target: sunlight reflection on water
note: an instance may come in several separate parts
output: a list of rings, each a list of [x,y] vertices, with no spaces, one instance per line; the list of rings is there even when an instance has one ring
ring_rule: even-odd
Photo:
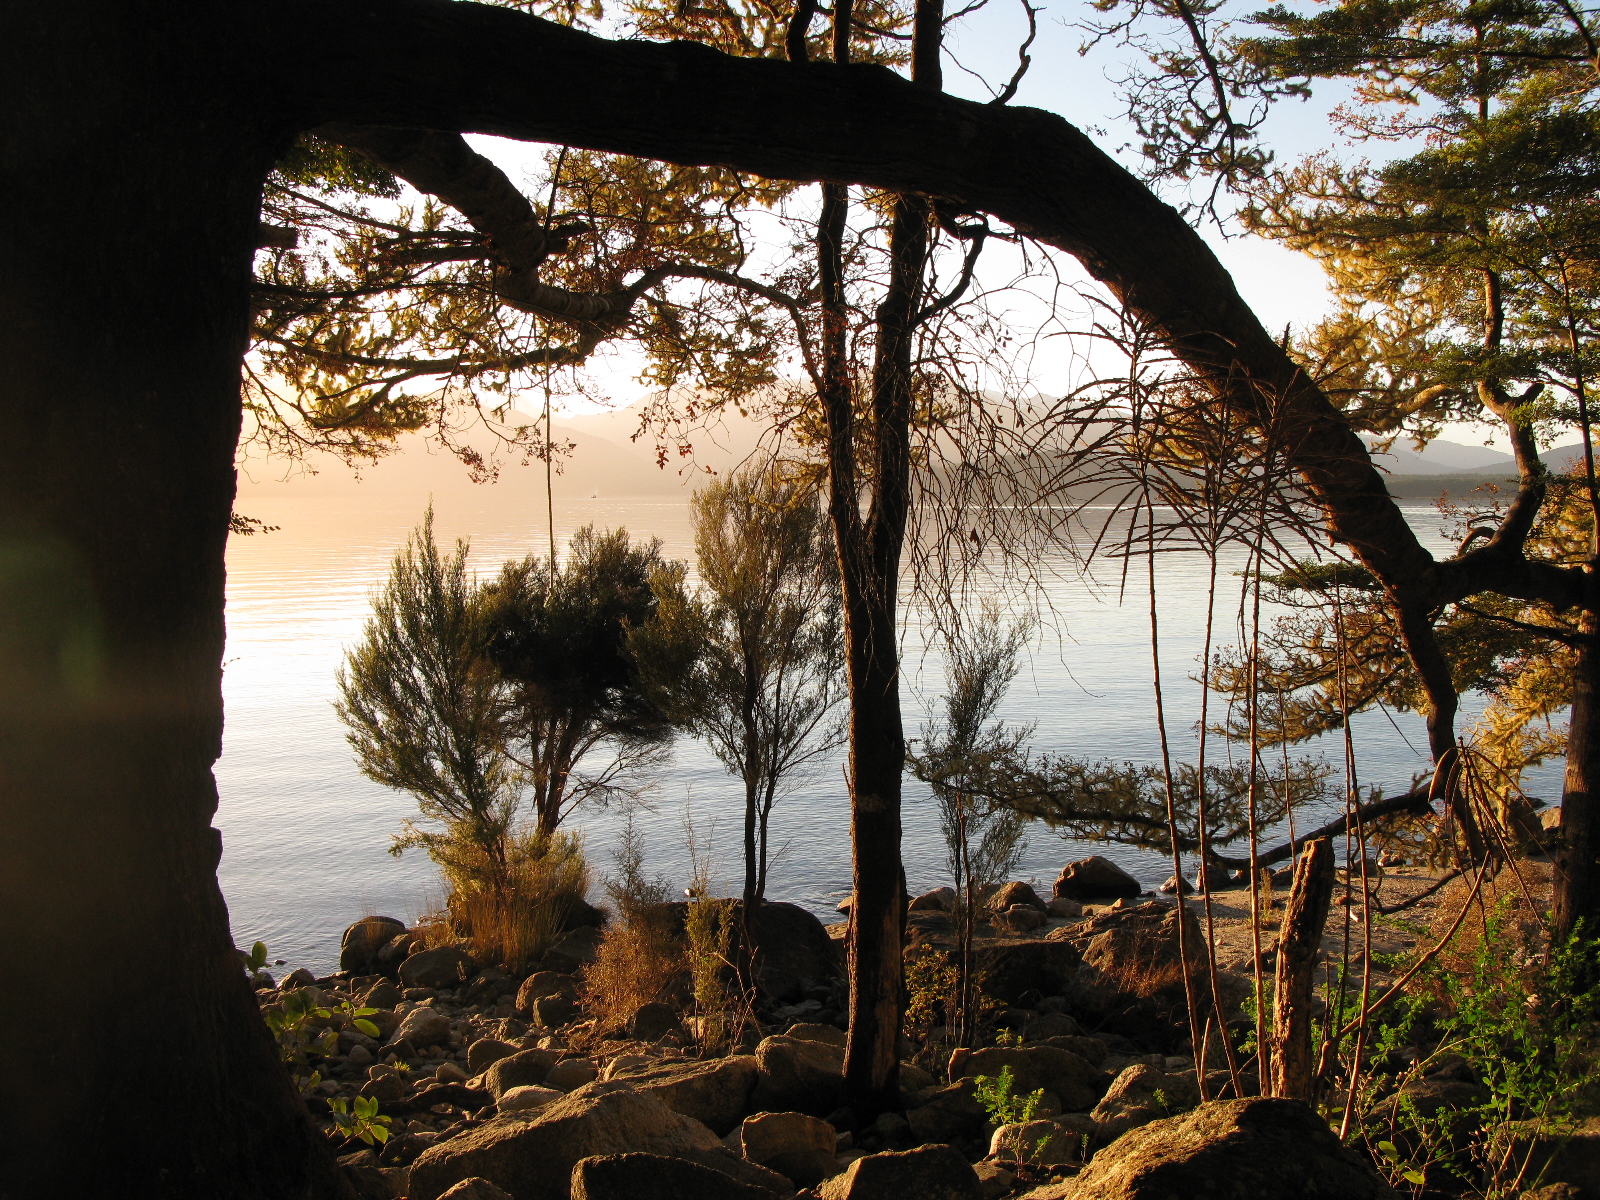
[[[411,799],[366,780],[356,768],[333,709],[334,671],[366,620],[371,592],[422,509],[417,501],[359,493],[337,499],[284,495],[251,499],[248,512],[280,530],[230,543],[225,751],[217,767],[224,852],[220,872],[238,944],[264,939],[275,957],[322,972],[336,966],[340,931],[353,919],[375,911],[409,920],[441,902],[437,876],[424,856],[389,856],[389,837],[415,808]],[[1035,723],[1038,750],[1149,763],[1159,758],[1151,683],[1147,618],[1142,587],[1118,604],[1113,575],[1099,585],[1064,576],[1049,591],[1062,627],[1043,636],[1002,709],[1005,720]],[[771,898],[796,901],[827,919],[849,887],[848,812],[840,758],[819,767],[773,814]],[[738,874],[739,788],[702,746],[681,740],[640,825],[647,839],[649,866],[680,888],[688,870],[684,831],[686,805],[703,839],[709,833],[722,882],[731,888]],[[1198,713],[1197,671],[1204,619],[1205,563],[1197,554],[1164,557],[1158,569],[1168,721],[1176,746],[1188,745]],[[543,507],[523,518],[499,505],[440,501],[435,522],[441,540],[469,535],[479,572],[544,547]],[[1353,722],[1362,780],[1394,793],[1425,765],[1422,722],[1413,715],[1370,713]],[[585,522],[660,537],[669,556],[693,558],[687,504],[673,500],[592,500],[561,505],[583,511],[556,525],[559,540]],[[1019,875],[1047,886],[1065,860],[1103,852],[1152,886],[1170,874],[1170,861],[1126,848],[1069,844],[1037,826]],[[927,789],[907,781],[903,856],[912,893],[942,883],[944,849]],[[905,701],[907,736],[915,736],[937,695],[940,666],[924,656],[914,620],[908,640]],[[608,868],[621,818],[615,811],[577,815],[599,873]],[[1220,641],[1229,641],[1237,609],[1237,562],[1224,568],[1217,623]],[[1442,548],[1442,517],[1429,505],[1406,509],[1424,542]],[[1530,790],[1553,801],[1561,783],[1558,763],[1532,773]],[[1298,751],[1341,759],[1332,744]]]

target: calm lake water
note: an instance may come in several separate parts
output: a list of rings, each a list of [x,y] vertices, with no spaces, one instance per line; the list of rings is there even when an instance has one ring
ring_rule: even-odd
[[[382,913],[408,920],[440,905],[443,892],[429,860],[414,851],[398,859],[387,854],[390,836],[414,809],[414,800],[364,779],[356,767],[333,708],[334,674],[347,647],[360,637],[372,596],[425,500],[359,490],[339,497],[272,493],[249,497],[243,511],[280,529],[264,536],[234,538],[229,549],[225,751],[217,767],[224,852],[220,872],[238,945],[264,939],[273,956],[321,973],[336,966],[340,931],[363,914]],[[1041,635],[1001,714],[1006,720],[1035,723],[1037,750],[1140,762],[1159,761],[1143,579],[1119,602],[1115,569],[1107,565],[1098,581],[1067,575],[1050,589],[1060,628]],[[647,840],[648,867],[680,887],[689,874],[685,814],[711,847],[719,877],[731,890],[739,876],[740,788],[703,746],[682,739],[638,823]],[[849,887],[848,807],[839,758],[823,765],[773,812],[771,898],[794,901],[829,919]],[[1188,746],[1200,699],[1194,675],[1202,643],[1206,569],[1201,555],[1172,554],[1159,563],[1159,585],[1168,721],[1176,746]],[[544,506],[507,505],[484,497],[439,500],[435,525],[442,540],[469,536],[476,568],[487,575],[504,560],[543,550],[546,535]],[[557,500],[557,538],[586,523],[660,537],[669,556],[693,558],[687,504],[679,499]],[[1401,791],[1426,764],[1422,721],[1406,714],[1368,713],[1353,723],[1362,782]],[[1068,843],[1043,827],[1034,827],[1019,875],[1047,885],[1066,860],[1103,852],[1152,886],[1170,874],[1170,862],[1127,848]],[[934,805],[923,787],[908,780],[903,856],[912,893],[944,883],[944,852]],[[939,662],[921,653],[920,627],[911,613],[904,694],[907,732],[913,736],[938,699]],[[576,815],[598,874],[609,868],[623,816],[614,810]],[[1238,606],[1236,562],[1225,566],[1217,623],[1221,642],[1230,641]],[[1428,504],[1407,510],[1424,541],[1443,549],[1442,517]],[[1560,766],[1554,763],[1531,775],[1529,790],[1550,800],[1559,796]],[[1343,761],[1339,745],[1297,750]]]

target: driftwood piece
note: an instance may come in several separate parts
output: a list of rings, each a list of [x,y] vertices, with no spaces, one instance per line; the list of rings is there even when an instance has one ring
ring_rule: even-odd
[[[1332,841],[1326,838],[1309,843],[1297,861],[1278,944],[1272,1045],[1273,1055],[1272,1070],[1274,1095],[1311,1102],[1315,1069],[1311,1032],[1311,1011],[1316,961],[1334,889],[1335,875]]]

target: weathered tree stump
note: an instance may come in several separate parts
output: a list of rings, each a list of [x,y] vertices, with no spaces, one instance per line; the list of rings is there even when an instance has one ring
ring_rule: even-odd
[[[1296,865],[1278,945],[1273,1029],[1271,1037],[1273,1094],[1311,1102],[1315,1069],[1311,1035],[1311,1009],[1317,956],[1333,893],[1335,875],[1332,843],[1326,838],[1307,844]]]

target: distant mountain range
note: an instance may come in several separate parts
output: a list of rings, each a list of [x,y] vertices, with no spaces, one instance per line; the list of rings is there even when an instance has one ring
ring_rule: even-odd
[[[640,431],[643,404],[585,415],[556,415],[551,435],[558,447],[572,446],[569,452],[559,453],[551,491],[563,498],[688,497],[709,472],[721,474],[735,469],[772,435],[765,426],[736,412],[718,416],[680,434],[694,453],[680,454],[680,441],[672,441],[659,456],[656,437]],[[284,495],[336,496],[356,492],[416,496],[469,496],[481,501],[543,504],[545,469],[540,460],[525,461],[521,453],[507,453],[487,428],[477,425],[461,439],[467,446],[493,457],[499,469],[494,483],[474,484],[465,465],[423,433],[400,437],[395,453],[354,470],[331,455],[318,452],[300,466],[248,458],[241,466],[239,484],[241,497]],[[506,428],[526,424],[542,431],[539,417],[511,410],[501,417]]]
[[[1398,439],[1386,454],[1373,453],[1373,463],[1390,476],[1471,475],[1493,478],[1515,476],[1514,458],[1511,454],[1479,446],[1470,446],[1438,439],[1430,442],[1420,454],[1404,439]],[[1583,461],[1582,443],[1572,443],[1543,450],[1540,455],[1550,470],[1560,474]]]
[[[763,445],[773,445],[774,435],[767,423],[729,411],[679,435],[694,450],[690,456],[679,453],[680,441],[672,441],[660,456],[652,431],[641,432],[642,403],[585,415],[557,415],[552,432],[557,444],[571,444],[552,481],[555,495],[569,498],[646,496],[686,498],[709,473],[724,474],[736,468]],[[455,494],[541,504],[546,481],[543,464],[500,449],[498,479],[492,485],[473,484],[464,465],[422,434],[401,437],[398,452],[355,472],[329,455],[314,455],[299,469],[277,462],[245,461],[240,478],[241,496],[301,494],[330,496],[358,491],[418,496]],[[1516,476],[1511,454],[1436,438],[1419,453],[1403,438],[1386,453],[1372,456],[1394,496],[1435,498],[1442,489],[1457,493]],[[1559,473],[1582,460],[1581,443],[1571,443],[1543,451],[1544,462]],[[496,440],[480,425],[464,439],[472,448],[493,455]],[[539,424],[536,416],[510,411],[503,416],[506,426]]]

